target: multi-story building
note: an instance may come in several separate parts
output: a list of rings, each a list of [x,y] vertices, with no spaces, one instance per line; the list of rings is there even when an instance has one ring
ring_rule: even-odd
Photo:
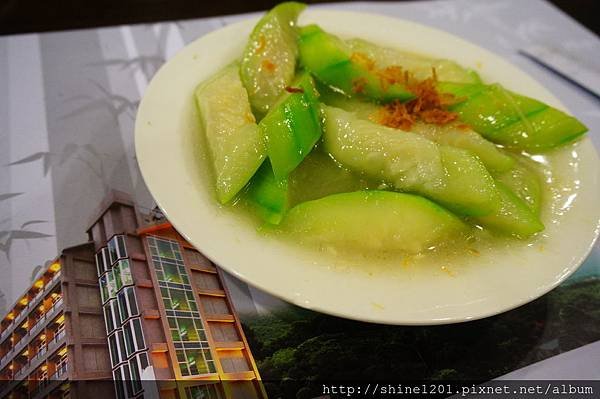
[[[32,285],[12,307],[0,323],[0,398],[64,398],[101,397],[108,399],[114,398],[114,391],[109,384],[92,382],[109,379],[111,375],[111,367],[104,330],[104,324],[95,266],[93,242],[63,250],[59,257],[49,264]],[[68,384],[78,380],[90,381],[84,384]]]
[[[197,251],[163,218],[153,220],[145,219],[126,195],[114,191],[100,209],[88,232],[90,240],[94,242],[98,277],[113,374],[118,398],[146,397],[159,395],[163,398],[246,399],[267,398],[256,366],[219,269]],[[154,387],[148,380],[158,382]]]

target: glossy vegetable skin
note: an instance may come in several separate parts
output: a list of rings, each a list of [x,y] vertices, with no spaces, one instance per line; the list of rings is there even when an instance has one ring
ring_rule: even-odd
[[[250,204],[256,211],[262,220],[270,224],[276,225],[280,223],[284,216],[289,204],[288,187],[287,180],[279,180],[275,179],[269,160],[266,160],[256,173],[249,184],[246,196]]]
[[[340,39],[324,31],[315,24],[300,28],[300,36],[298,44],[301,64],[322,82],[348,95],[366,98],[378,102],[388,102],[394,100],[406,101],[414,98],[414,94],[409,91],[402,83],[394,83],[388,82],[362,62],[354,57],[355,53]]]
[[[358,248],[375,251],[403,251],[415,253],[443,242],[447,242],[467,230],[467,226],[456,216],[433,202],[419,196],[385,191],[359,191],[332,195],[316,200],[302,203],[291,209],[282,223],[282,230],[297,236],[299,240],[312,242],[322,245],[337,245],[352,251]]]
[[[458,113],[461,120],[486,138],[496,143],[512,148],[533,152],[547,150],[575,140],[587,131],[587,127],[573,117],[540,101],[508,91],[498,84],[490,85],[477,84],[469,85],[463,85],[455,83],[441,83],[437,86],[443,92],[456,95],[457,103],[449,108]]]
[[[492,177],[478,158],[467,151],[447,146],[441,146],[415,133],[401,131],[356,118],[353,114],[336,108],[323,106],[325,122],[323,139],[325,148],[343,167],[376,180],[386,182],[395,190],[417,193],[432,199],[454,211],[463,215],[479,216],[491,213],[499,207],[499,200]]]
[[[322,134],[320,119],[320,109],[317,94],[312,77],[306,73],[301,75],[283,96],[279,103],[261,121],[259,126],[266,143],[267,153],[271,162],[275,178],[279,180],[287,178],[290,172],[294,170],[312,149]]]
[[[496,181],[496,186],[500,195],[501,205],[497,211],[489,215],[476,218],[477,223],[498,232],[508,235],[512,235],[521,238],[526,238],[543,230],[544,226],[537,215],[530,209],[530,207],[506,186],[502,182]]]
[[[219,203],[229,203],[247,183],[264,160],[266,153],[262,137],[251,110],[246,91],[241,82],[239,77],[237,64],[232,64],[199,86],[195,92],[195,98],[199,110],[201,122],[207,141],[213,166],[216,176],[216,192]]]
[[[243,54],[240,69],[240,75],[249,95],[253,110],[260,116],[266,114],[277,101],[285,87],[289,85],[294,80],[297,57],[297,35],[296,20],[307,5],[295,2],[285,2],[278,5],[268,12],[257,24],[251,34]]]

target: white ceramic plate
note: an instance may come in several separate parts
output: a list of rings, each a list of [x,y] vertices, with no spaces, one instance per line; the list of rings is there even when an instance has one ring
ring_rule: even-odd
[[[571,191],[557,193],[553,205],[556,217],[543,216],[547,227],[545,234],[535,244],[482,253],[479,257],[466,255],[448,264],[432,264],[417,268],[388,263],[379,265],[357,259],[350,261],[333,260],[260,235],[252,225],[217,205],[209,182],[212,177],[203,159],[203,140],[193,100],[195,86],[240,55],[256,18],[231,25],[202,37],[186,47],[158,72],[147,89],[137,116],[135,132],[137,158],[147,185],[159,205],[176,228],[194,245],[215,263],[246,282],[295,304],[311,309],[350,318],[383,323],[415,325],[450,323],[486,317],[524,304],[546,293],[570,275],[586,257],[599,231],[600,207],[599,160],[591,142],[586,138],[576,146],[553,155],[553,161],[561,172],[555,177],[568,183]],[[492,53],[447,33],[407,21],[362,13],[308,10],[301,17],[300,24],[317,23],[327,30],[344,37],[359,37],[384,45],[455,60],[478,71],[485,81],[496,81],[510,88],[562,108],[560,102],[531,77]]]

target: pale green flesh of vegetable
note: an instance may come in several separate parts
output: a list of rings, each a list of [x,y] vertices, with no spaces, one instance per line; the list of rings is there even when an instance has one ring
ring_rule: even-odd
[[[539,215],[541,207],[542,197],[542,189],[540,179],[533,165],[533,161],[528,161],[521,159],[514,163],[513,167],[506,171],[495,176],[496,180],[501,182],[526,204],[535,215]]]
[[[398,190],[417,193],[428,197],[461,214],[475,216],[488,214],[498,209],[499,201],[493,180],[481,162],[467,151],[447,146],[442,146],[414,133],[401,131],[356,118],[353,114],[333,107],[323,106],[324,114],[324,148],[343,166],[366,177],[386,182]]]
[[[492,214],[476,218],[475,221],[482,226],[507,235],[512,235],[521,238],[526,238],[543,230],[544,226],[535,213],[531,210],[527,204],[523,201],[502,183],[497,180],[496,186],[500,194],[501,204],[498,210]]]
[[[338,246],[344,249],[379,251],[400,251],[417,253],[457,237],[468,228],[459,218],[433,202],[419,196],[385,191],[358,191],[327,196],[321,199],[302,203],[291,209],[282,223],[281,228],[301,240],[325,245]]]
[[[513,166],[514,160],[508,155],[504,153],[493,143],[487,140],[467,126],[458,126],[458,124],[437,125],[419,122],[411,128],[411,132],[416,133],[438,143],[468,150],[477,155],[486,167],[491,171],[495,171],[499,172],[508,170]],[[322,85],[318,86],[321,96],[321,101],[326,104],[355,114],[358,118],[368,120],[376,120],[377,115],[381,108],[379,105],[354,98],[350,98],[334,91]]]
[[[468,151],[453,147],[441,145],[439,149],[445,171],[445,175],[442,186],[425,186],[416,192],[429,198],[446,207],[456,213],[468,216],[477,216],[490,214],[498,209],[500,205],[500,199],[493,179],[479,159]]]
[[[353,51],[361,53],[373,60],[378,68],[384,68],[392,66],[400,66],[403,70],[408,71],[416,80],[422,80],[433,77],[433,69],[435,69],[436,76],[438,80],[442,81],[466,83],[479,83],[480,79],[475,71],[465,68],[454,62],[449,60],[428,58],[423,56],[412,53],[391,48],[381,47],[362,39],[352,39],[345,41]]]
[[[425,186],[435,186],[441,184],[444,177],[444,170],[438,146],[434,143],[414,133],[405,133],[399,134],[397,130],[381,126],[365,120],[358,119],[352,114],[337,108],[323,106],[324,114],[324,132],[323,136],[324,148],[343,166],[357,173],[361,173],[370,178],[388,182],[398,189],[405,190],[412,190]]]
[[[493,143],[487,140],[471,129],[467,127],[459,127],[455,124],[440,125],[421,123],[416,123],[410,131],[420,134],[439,144],[447,145],[467,150],[478,157],[489,171],[496,171],[500,172],[508,170],[513,166],[515,162],[513,158],[503,152]]]
[[[275,7],[260,20],[252,32],[242,58],[240,72],[242,80],[248,91],[252,107],[260,115],[266,114],[275,103],[285,88],[293,81],[295,72],[297,53],[297,35],[295,25],[297,17],[305,7],[304,3],[286,2]]]
[[[203,128],[207,141],[216,177],[216,191],[219,202],[224,203],[231,201],[250,179],[264,160],[266,152],[261,135],[250,108],[247,93],[240,80],[237,64],[233,64],[197,87],[195,95]]]

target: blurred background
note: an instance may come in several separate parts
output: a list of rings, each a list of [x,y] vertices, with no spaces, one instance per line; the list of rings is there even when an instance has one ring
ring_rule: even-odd
[[[125,24],[186,19],[260,11],[270,8],[280,1],[264,0],[245,1],[241,0],[223,1],[179,0],[96,0],[92,1],[66,0],[45,1],[33,0],[1,0],[0,5],[0,34],[50,31]],[[547,0],[598,35],[600,31],[598,17],[600,13],[600,0]],[[308,0],[308,4],[335,2]],[[487,0],[471,0],[475,3],[482,3]]]

